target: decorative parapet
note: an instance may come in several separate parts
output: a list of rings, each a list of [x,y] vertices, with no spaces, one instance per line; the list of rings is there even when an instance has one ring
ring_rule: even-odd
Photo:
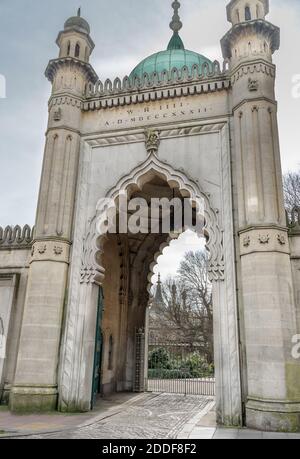
[[[290,225],[289,223],[290,234],[295,234],[300,235],[300,206],[295,206],[292,210],[291,214]]]
[[[32,228],[28,225],[26,225],[22,228],[18,225],[14,227],[12,226],[8,226],[4,228],[0,227],[0,249],[15,248],[15,249],[20,248],[31,248],[34,236],[34,227]]]
[[[220,62],[216,61],[211,64],[206,63],[201,66],[195,65],[190,70],[186,65],[179,71],[176,67],[170,71],[165,71],[161,73],[144,74],[143,78],[126,76],[124,79],[117,78],[113,81],[108,79],[104,83],[99,80],[95,85],[91,83],[86,86],[84,110],[92,110],[146,102],[157,100],[173,98],[208,92],[214,92],[219,90],[228,89],[230,85],[229,68],[229,62],[225,60],[221,71]]]

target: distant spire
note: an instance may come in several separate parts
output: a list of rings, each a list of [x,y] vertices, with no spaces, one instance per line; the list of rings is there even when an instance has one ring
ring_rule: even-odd
[[[178,0],[174,0],[172,4],[172,8],[174,9],[174,14],[171,21],[170,26],[171,30],[173,31],[173,35],[170,41],[168,46],[168,50],[185,49],[182,41],[179,35],[179,32],[183,26],[178,12],[181,6],[181,5]]]
[[[158,275],[158,279],[155,296],[155,305],[158,306],[163,304],[162,286],[161,277],[160,272]]]
[[[81,7],[78,8],[77,16],[80,17],[81,17]]]

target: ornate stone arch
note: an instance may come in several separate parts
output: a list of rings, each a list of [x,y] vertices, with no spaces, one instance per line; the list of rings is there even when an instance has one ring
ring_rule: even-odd
[[[202,198],[204,202],[205,232],[208,236],[208,248],[210,252],[210,271],[213,282],[214,312],[216,379],[216,409],[219,423],[231,425],[240,425],[242,408],[241,403],[241,382],[239,352],[235,272],[234,246],[232,222],[231,188],[229,163],[226,159],[227,149],[223,149],[224,164],[222,168],[223,179],[221,207],[219,211],[213,208],[210,197],[201,188],[199,183],[187,176],[183,170],[176,170],[168,164],[162,161],[150,150],[147,158],[119,180],[117,184],[107,192],[105,197],[110,199],[113,207],[121,191],[128,190],[138,191],[155,176],[159,176],[172,187],[178,188],[183,196],[195,201]],[[76,238],[73,255],[80,262],[74,266],[71,274],[70,291],[66,315],[66,324],[62,346],[59,385],[59,408],[63,411],[88,411],[90,406],[94,355],[94,342],[95,338],[93,328],[96,322],[97,312],[98,285],[102,285],[105,274],[102,261],[103,248],[107,236],[99,236],[96,230],[98,214],[95,208],[95,215],[88,223],[85,231],[82,227]],[[168,237],[166,234],[166,239],[161,241],[155,250],[156,254],[163,247]]]
[[[204,215],[205,222],[204,231],[208,236],[207,247],[210,254],[210,260],[209,271],[211,280],[214,281],[224,280],[225,272],[225,268],[223,248],[223,234],[218,221],[218,210],[212,208],[208,195],[203,192],[199,184],[190,178],[181,170],[174,170],[171,166],[166,163],[161,161],[155,154],[150,154],[146,160],[135,168],[128,174],[121,178],[115,186],[109,190],[106,196],[107,200],[111,202],[111,206],[104,209],[107,214],[114,206],[120,194],[130,191],[130,189],[139,190],[154,176],[161,176],[171,188],[176,186],[184,197],[189,198],[194,202],[198,202],[203,198],[204,206]],[[81,271],[81,283],[95,283],[101,285],[105,275],[105,271],[102,265],[101,258],[103,251],[103,246],[107,237],[106,235],[98,235],[96,228],[97,219],[100,213],[103,209],[99,208],[88,226],[88,230],[84,239],[83,253]]]

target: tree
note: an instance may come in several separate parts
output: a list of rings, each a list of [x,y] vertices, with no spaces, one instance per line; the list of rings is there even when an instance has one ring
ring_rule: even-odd
[[[162,301],[157,302],[152,313],[152,324],[159,332],[161,338],[167,337],[180,340],[189,346],[189,351],[192,352],[196,349],[201,351],[209,364],[213,363],[213,320],[212,297],[212,289],[208,274],[208,256],[206,252],[187,252],[181,264],[176,278],[170,278],[163,284],[161,289],[162,295]]]
[[[285,203],[287,211],[290,217],[294,207],[300,207],[300,171],[298,172],[290,172],[284,175],[283,180],[284,187]]]

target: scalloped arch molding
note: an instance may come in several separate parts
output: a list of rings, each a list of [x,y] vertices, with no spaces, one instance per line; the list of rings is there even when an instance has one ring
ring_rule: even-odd
[[[199,184],[189,178],[181,171],[175,170],[168,164],[160,160],[155,154],[151,154],[145,161],[119,180],[117,184],[107,193],[106,198],[111,200],[112,205],[104,210],[108,214],[111,208],[115,208],[115,203],[121,193],[130,191],[131,187],[141,190],[143,186],[153,175],[157,175],[161,177],[167,182],[170,187],[178,187],[182,195],[191,199],[192,201],[197,202],[202,198],[204,202],[204,212],[205,224],[204,231],[208,236],[208,241],[207,245],[210,255],[209,273],[212,281],[224,280],[225,273],[222,232],[219,226],[217,215],[218,211],[212,208],[210,204],[209,198],[201,189]],[[85,240],[81,271],[81,282],[84,283],[94,282],[100,285],[103,281],[105,274],[104,268],[102,267],[101,258],[104,243],[107,237],[106,235],[97,236],[96,223],[98,215],[104,211],[101,207],[96,213],[90,224]],[[157,256],[159,256],[165,245],[161,249]]]

